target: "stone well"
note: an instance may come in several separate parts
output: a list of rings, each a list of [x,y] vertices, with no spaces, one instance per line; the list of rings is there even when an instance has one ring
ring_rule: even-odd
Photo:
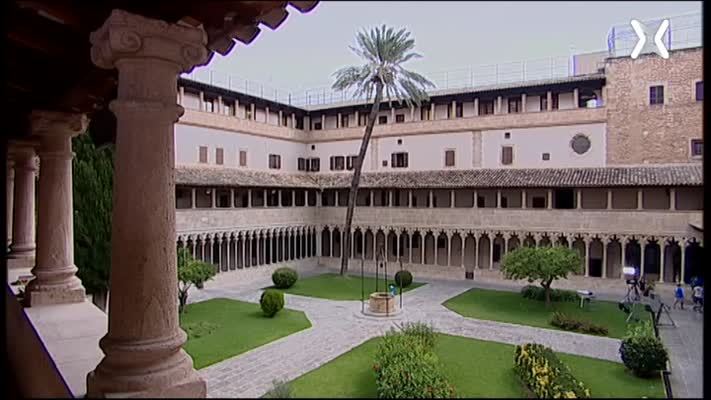
[[[370,313],[380,315],[393,314],[398,311],[396,305],[395,297],[391,294],[386,292],[375,292],[370,295],[369,300],[369,309]]]

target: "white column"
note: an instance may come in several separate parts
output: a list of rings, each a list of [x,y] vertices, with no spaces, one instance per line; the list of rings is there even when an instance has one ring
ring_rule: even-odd
[[[421,231],[419,235],[420,236],[420,240],[421,260],[421,264],[424,265],[425,265],[425,242],[426,234],[423,235],[423,234]]]
[[[573,108],[578,108],[579,106],[579,89],[577,88],[575,88],[573,92]]]
[[[521,195],[522,203],[522,209],[526,209],[527,207],[527,199],[526,190],[524,189],[522,189],[522,197]]]
[[[465,265],[466,243],[467,234],[465,232],[464,234],[460,234],[461,246],[461,265],[462,269],[465,269]]]
[[[498,96],[497,98],[496,107],[496,114],[503,114],[503,103],[502,96]]]
[[[435,108],[435,104],[433,103],[431,103],[430,106],[430,120],[434,120],[436,119],[435,114],[436,110]]]
[[[475,269],[480,269],[479,260],[480,241],[480,237],[477,233],[473,235],[475,242],[475,243],[474,265]]]
[[[602,240],[603,249],[602,268],[602,278],[607,278],[607,253],[608,241],[606,238]]]
[[[586,238],[584,241],[585,245],[584,262],[584,276],[587,277],[589,276],[589,260],[590,248],[591,240]]]
[[[222,271],[222,235],[217,238],[218,249],[217,254],[217,269],[218,271]]]
[[[496,208],[501,208],[501,190],[497,189],[496,194]]]
[[[413,239],[413,234],[412,232],[408,232],[409,246],[409,250],[408,263],[412,264],[412,257]]]
[[[408,190],[408,208],[412,208],[413,206],[413,195],[412,190]]]
[[[613,194],[611,189],[608,189],[607,192],[607,204],[606,208],[607,210],[611,210],[613,207],[612,208],[613,200]]]
[[[439,232],[435,233],[437,234],[433,233],[434,243],[434,265],[438,265],[438,244]]]
[[[473,203],[472,207],[474,208],[478,208],[478,191],[475,189],[473,192]],[[478,248],[478,245],[477,246]]]
[[[528,110],[526,110],[527,101],[527,97],[526,93],[523,93],[521,96],[521,110],[520,112],[524,113]]]
[[[12,226],[13,230],[8,263],[12,267],[32,267],[36,249],[35,238],[35,174],[37,170],[35,148],[33,143],[25,142],[13,142],[9,152],[14,159],[14,168],[15,172],[13,200],[14,206],[12,216],[13,221]],[[66,190],[66,187],[57,187],[56,189]],[[49,202],[45,205],[52,207]],[[69,185],[71,193],[71,179]],[[66,184],[66,182],[57,182],[61,184]],[[71,196],[70,198],[70,210],[71,208]]]
[[[450,190],[450,208],[454,208],[455,206],[455,192],[454,190]]]
[[[580,189],[576,189],[576,209],[582,209],[582,190]]]
[[[39,206],[37,212],[37,249],[36,264],[32,271],[36,278],[28,284],[26,293],[28,304],[32,307],[40,305],[83,302],[85,298],[85,290],[80,280],[76,276],[77,268],[74,263],[74,236],[73,223],[74,217],[72,191],[72,161],[73,155],[71,138],[85,132],[89,122],[85,115],[43,111],[32,111],[30,123],[33,135],[40,136],[40,145],[39,154],[41,167],[38,187],[39,191]],[[174,231],[170,238],[169,247],[176,252],[174,243],[176,235]],[[34,188],[34,173],[31,172],[28,181]],[[173,93],[170,100],[175,101],[177,94]],[[174,215],[174,197],[171,203]],[[34,215],[34,206],[29,211]],[[17,201],[16,208],[22,204]]]
[[[645,268],[645,252],[646,242],[647,242],[646,238],[640,238],[640,277],[644,276]]]
[[[451,265],[451,246],[452,234],[447,233],[447,242],[448,246],[447,251],[447,261],[446,265],[449,266]]]
[[[553,193],[552,189],[548,189],[547,194],[547,207],[548,209],[552,209],[553,207]]]
[[[489,270],[493,270],[493,255],[494,243],[496,236],[490,233],[489,238],[489,242],[490,246],[489,251]]]
[[[398,232],[396,232],[396,252],[395,250],[396,259],[399,259],[400,249],[400,233]]]
[[[624,278],[624,272],[623,270],[626,265],[626,249],[627,241],[626,237],[622,237],[620,238],[621,248],[621,265],[620,278]]]
[[[676,192],[675,188],[670,188],[669,190],[670,200],[669,205],[670,203],[669,210],[674,211],[676,210]]]
[[[686,240],[682,240],[679,244],[680,245],[681,255],[680,277],[680,280],[682,283],[685,282],[685,263],[686,255],[685,257],[686,247]]]
[[[552,92],[548,90],[546,95],[547,97],[547,111],[552,111]]]
[[[637,192],[637,210],[642,210],[643,208],[643,191],[642,189],[638,189]]]
[[[188,337],[179,325],[178,315],[175,234],[175,187],[174,180],[175,142],[174,125],[183,113],[183,108],[175,103],[178,75],[208,61],[205,30],[146,18],[115,9],[101,27],[90,35],[92,62],[102,68],[118,68],[118,96],[109,105],[117,120],[117,139],[115,159],[113,198],[112,255],[108,333],[99,343],[106,356],[87,378],[87,397],[127,396],[144,397],[206,397],[206,383],[194,369],[192,360],[181,348]]]
[[[659,277],[658,281],[660,282],[664,282],[665,262],[665,261],[666,239],[661,238],[659,242],[660,250],[660,260]]]
[[[431,190],[429,190],[429,208],[433,208],[433,191]]]
[[[479,115],[479,98],[475,98],[474,101],[474,115],[477,116]]]

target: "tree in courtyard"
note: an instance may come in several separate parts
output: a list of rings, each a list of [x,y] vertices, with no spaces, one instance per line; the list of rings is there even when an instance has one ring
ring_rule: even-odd
[[[516,249],[505,255],[502,264],[502,271],[506,279],[527,279],[530,283],[540,279],[540,284],[544,289],[546,306],[550,306],[550,291],[552,282],[557,279],[566,278],[569,273],[579,272],[581,268],[581,258],[577,252],[569,248],[560,246],[548,247],[530,247],[524,246]]]
[[[354,171],[349,194],[346,216],[344,249],[351,249],[351,228],[358,187],[360,182],[363,161],[369,144],[377,115],[384,95],[392,108],[393,99],[409,108],[421,105],[422,101],[429,99],[425,88],[433,88],[434,84],[422,75],[404,68],[403,64],[409,60],[422,57],[413,51],[415,42],[405,28],[396,31],[391,27],[384,26],[372,28],[369,32],[363,31],[356,35],[356,47],[349,46],[352,51],[364,61],[362,65],[345,67],[335,72],[335,81],[331,88],[338,91],[352,90],[354,98],[364,98],[372,103],[358,155],[354,162]],[[348,267],[348,252],[343,250],[341,262],[341,275],[346,274]]]
[[[105,311],[111,260],[111,228],[113,165],[113,145],[96,148],[89,133],[73,138],[73,149],[76,154],[73,161],[74,243],[75,263],[78,269],[77,274],[88,293],[93,295],[94,303]]]
[[[182,248],[177,251],[177,260],[179,299],[179,313],[184,312],[187,301],[189,288],[193,285],[200,287],[203,283],[211,279],[216,273],[216,269],[214,265],[194,259],[187,249]]]

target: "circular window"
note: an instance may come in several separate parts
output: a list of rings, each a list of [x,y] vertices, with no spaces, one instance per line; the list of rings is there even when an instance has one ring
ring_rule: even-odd
[[[571,141],[571,147],[575,153],[579,154],[583,154],[587,152],[591,147],[591,143],[589,139],[586,135],[582,134],[576,134]]]

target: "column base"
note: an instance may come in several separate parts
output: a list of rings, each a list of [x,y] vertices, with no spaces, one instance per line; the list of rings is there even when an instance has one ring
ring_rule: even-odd
[[[101,364],[87,375],[87,397],[92,398],[207,398],[207,386],[206,382],[193,368],[191,359],[184,350],[180,350],[188,361],[176,367],[152,373],[148,371],[133,375],[114,374],[105,370],[97,374]],[[178,378],[182,375],[182,379]]]
[[[28,284],[28,289],[25,294],[25,306],[30,307],[37,306],[58,304],[77,303],[85,301],[86,297],[85,289],[81,286],[79,288],[47,290],[43,288],[38,288],[41,290],[33,290]]]

